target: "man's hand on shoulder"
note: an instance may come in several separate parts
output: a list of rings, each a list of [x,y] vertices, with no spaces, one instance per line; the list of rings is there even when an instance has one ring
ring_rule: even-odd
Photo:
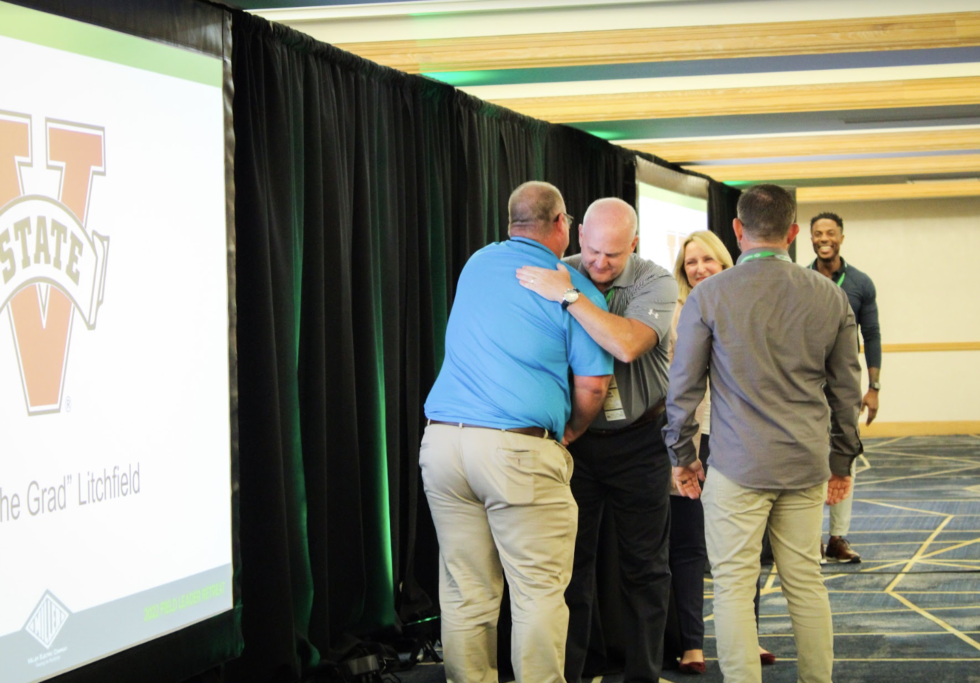
[[[563,301],[565,292],[573,287],[570,274],[566,266],[562,263],[558,263],[555,270],[533,266],[524,266],[515,272],[521,285],[548,300],[555,302]]]
[[[834,505],[845,499],[851,490],[851,477],[832,474],[828,483],[826,505]]]
[[[597,305],[586,296],[581,296],[574,305],[568,307],[568,311],[597,343],[621,362],[630,363],[659,344],[659,337],[654,329],[641,321],[608,312],[603,304]],[[573,287],[569,270],[564,264],[559,263],[554,270],[532,266],[524,266],[516,271],[516,276],[522,286],[553,302],[563,302],[565,292]]]

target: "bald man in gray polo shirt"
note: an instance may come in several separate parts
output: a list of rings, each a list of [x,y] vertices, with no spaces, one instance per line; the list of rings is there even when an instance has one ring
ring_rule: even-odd
[[[580,230],[581,254],[567,257],[564,264],[587,276],[607,298],[608,312],[568,290],[572,286],[568,270],[561,264],[554,270],[526,266],[517,272],[522,285],[552,301],[561,302],[596,342],[614,356],[614,378],[602,410],[587,432],[570,447],[576,466],[570,485],[580,510],[572,579],[564,595],[570,611],[565,667],[566,681],[577,683],[583,675],[590,639],[600,524],[605,511],[615,518],[623,609],[624,683],[657,683],[661,673],[670,581],[668,561],[670,464],[662,437],[668,361],[667,352],[669,329],[678,294],[677,284],[670,272],[634,253],[638,243],[636,211],[619,198],[602,198],[590,205]]]
[[[761,683],[761,672],[753,605],[763,531],[768,527],[798,650],[798,678],[801,683],[830,683],[833,663],[833,634],[829,602],[819,563],[823,503],[836,504],[850,492],[850,463],[863,451],[857,430],[861,394],[855,319],[845,293],[829,279],[793,263],[786,252],[798,232],[793,196],[774,184],[751,187],[740,199],[734,228],[743,252],[736,266],[703,281],[687,299],[678,322],[678,340],[671,369],[664,436],[674,466],[673,477],[682,495],[697,499],[703,474],[692,440],[698,429],[693,415],[703,396],[710,373],[712,402],[711,463],[703,494],[707,546],[714,582],[714,606],[719,660],[726,683]]]

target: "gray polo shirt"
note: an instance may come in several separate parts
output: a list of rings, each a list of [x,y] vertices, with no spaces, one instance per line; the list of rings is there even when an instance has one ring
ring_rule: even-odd
[[[755,249],[742,254],[737,265],[701,282],[690,294],[680,314],[667,404],[668,424],[664,429],[665,442],[674,465],[689,465],[696,457],[692,438],[697,430],[693,414],[703,396],[710,368],[712,412],[710,442],[712,467],[742,486],[763,489],[803,489],[828,481],[831,472],[848,476],[851,461],[863,451],[857,430],[861,397],[855,318],[844,291],[826,277],[788,261],[787,252],[776,249]]]
[[[633,253],[630,257],[623,271],[613,282],[606,294],[609,311],[620,316],[637,320],[648,326],[657,333],[659,340],[655,347],[629,364],[616,360],[614,364],[614,381],[605,405],[589,429],[614,430],[628,426],[667,395],[667,387],[669,330],[678,295],[677,284],[671,273],[662,267]],[[581,255],[573,255],[563,260],[588,277],[588,273],[581,264]]]

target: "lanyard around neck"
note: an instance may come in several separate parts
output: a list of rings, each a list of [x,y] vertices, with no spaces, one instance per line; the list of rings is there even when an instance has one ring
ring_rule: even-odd
[[[840,276],[836,282],[837,286],[842,286],[846,276],[846,271],[845,266],[842,259],[842,272]],[[815,270],[817,261],[815,260],[813,264]]]
[[[766,258],[775,258],[783,261],[792,263],[792,260],[787,255],[771,251],[764,251],[742,257],[741,262],[744,263],[752,260]]]

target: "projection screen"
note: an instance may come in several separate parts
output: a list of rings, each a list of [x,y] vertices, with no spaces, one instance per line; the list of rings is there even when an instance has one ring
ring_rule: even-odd
[[[232,437],[230,345],[229,227],[226,214],[225,120],[222,59],[0,1],[0,207],[0,670],[4,683],[41,681],[233,609]]]
[[[637,205],[640,238],[638,249],[640,255],[672,271],[678,251],[685,238],[693,232],[708,229],[708,183],[706,179],[681,173],[639,158],[637,162]]]

